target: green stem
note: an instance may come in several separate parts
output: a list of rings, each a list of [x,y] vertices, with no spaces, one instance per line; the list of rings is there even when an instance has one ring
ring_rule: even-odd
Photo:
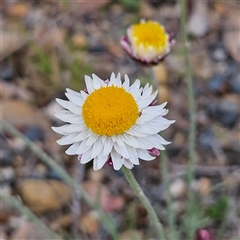
[[[170,239],[178,240],[178,235],[176,232],[175,226],[174,224],[175,218],[174,213],[172,209],[172,199],[169,190],[169,186],[170,184],[168,172],[167,161],[167,155],[165,151],[161,151],[160,160],[161,170],[161,174],[163,179],[163,183],[165,188],[167,191],[167,211],[168,215],[169,231],[170,232],[169,235]]]
[[[181,6],[181,11],[182,9],[181,20],[182,32],[184,44],[184,57],[186,68],[186,74],[188,91],[189,111],[190,120],[190,124],[189,129],[190,127],[189,140],[189,155],[190,161],[188,167],[188,173],[187,171],[188,181],[189,185],[190,185],[193,179],[193,173],[194,167],[196,164],[195,146],[196,132],[196,127],[195,106],[195,102],[193,88],[193,84],[192,73],[189,60],[189,50],[187,46],[188,40],[188,36],[186,30],[186,9],[185,4],[186,6],[186,1],[184,0],[180,0]]]
[[[184,46],[184,60],[186,68],[187,87],[188,91],[189,113],[190,122],[189,127],[190,132],[189,133],[189,161],[187,173],[187,177],[189,190],[188,200],[189,202],[187,212],[188,217],[186,218],[190,219],[189,217],[193,208],[194,200],[194,195],[192,191],[190,190],[191,182],[193,181],[194,177],[194,167],[196,164],[196,158],[195,149],[196,145],[195,141],[196,137],[196,127],[195,106],[195,102],[193,85],[193,81],[191,68],[189,58],[189,50],[187,45],[189,41],[188,38],[186,27],[186,0],[179,0],[179,2],[181,6],[181,23],[182,35]],[[188,229],[188,239],[192,239],[192,234],[194,234],[194,230],[193,228],[190,232]],[[191,224],[190,221],[189,224]]]
[[[150,72],[150,77],[152,84],[157,91],[158,89],[158,84],[155,74],[153,67],[151,67],[149,68]]]
[[[164,151],[162,151],[160,157],[161,170],[161,174],[163,178],[163,182],[164,186],[167,191],[167,211],[168,215],[169,231],[170,232],[169,235],[170,239],[178,240],[178,237],[175,230],[174,219],[174,214],[172,210],[172,199],[169,193],[169,180],[167,164],[167,159],[166,152]],[[156,89],[158,89],[158,85],[153,67],[151,68],[150,69],[150,73],[152,84],[154,85]]]
[[[3,129],[14,136],[17,137],[21,138],[25,143],[39,158],[39,159],[47,165],[52,169],[56,171],[67,184],[72,187],[77,194],[81,196],[84,201],[92,208],[98,211],[99,215],[100,213],[101,220],[114,239],[119,239],[117,232],[116,227],[113,223],[114,223],[114,220],[108,214],[104,213],[100,207],[96,204],[94,203],[92,199],[85,191],[82,187],[82,186],[77,183],[62,167],[57,164],[55,160],[48,155],[41,149],[15,128],[4,120],[1,119],[0,122],[1,124]]]
[[[123,165],[122,169],[126,178],[130,185],[145,207],[149,215],[150,220],[152,224],[153,225],[154,225],[160,240],[164,240],[166,239],[165,236],[163,229],[163,227],[158,218],[154,209],[146,196],[140,186],[137,182],[132,173],[131,170],[130,170],[124,166]]]
[[[61,239],[60,236],[59,236],[47,227],[32,211],[15,198],[7,195],[3,193],[1,193],[0,197],[5,203],[14,207],[23,214],[27,216],[33,222],[34,222],[37,228],[41,229],[41,230],[45,235],[47,237],[51,237],[49,238],[52,239],[56,239],[60,240]]]

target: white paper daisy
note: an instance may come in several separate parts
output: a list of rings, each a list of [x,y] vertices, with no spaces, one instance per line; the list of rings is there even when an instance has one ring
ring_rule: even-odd
[[[152,92],[152,86],[146,84],[144,88],[140,87],[140,81],[136,80],[131,86],[128,76],[125,74],[125,80],[122,84],[120,73],[116,77],[113,72],[109,81],[103,81],[97,76],[93,74],[91,78],[85,75],[86,90],[79,93],[69,89],[67,89],[66,95],[69,101],[58,99],[55,100],[66,110],[57,110],[55,116],[68,124],[58,127],[51,127],[56,132],[64,136],[56,142],[61,145],[71,145],[65,152],[69,155],[79,155],[78,159],[83,164],[93,160],[93,167],[95,171],[101,169],[106,162],[111,163],[115,170],[119,170],[123,165],[130,169],[135,165],[139,165],[139,159],[148,161],[153,159],[159,154],[159,150],[164,150],[163,145],[170,144],[157,133],[167,128],[174,122],[164,118],[168,111],[165,107],[167,103],[156,106],[152,105],[158,91]]]

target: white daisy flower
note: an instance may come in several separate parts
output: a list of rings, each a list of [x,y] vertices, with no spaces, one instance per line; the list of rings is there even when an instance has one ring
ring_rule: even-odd
[[[91,78],[85,75],[86,90],[79,92],[67,89],[66,95],[69,101],[58,99],[55,100],[66,110],[57,110],[55,116],[68,124],[58,127],[51,127],[56,132],[64,136],[56,142],[61,145],[71,145],[65,152],[69,155],[79,155],[78,159],[83,164],[93,160],[93,169],[98,170],[102,168],[105,163],[110,163],[115,170],[119,170],[123,165],[130,169],[135,165],[139,165],[139,159],[148,161],[152,160],[159,154],[159,150],[165,150],[164,145],[170,144],[157,133],[167,128],[174,122],[163,118],[169,111],[163,107],[168,103],[164,103],[158,106],[151,105],[157,96],[157,90],[152,94],[152,86],[146,84],[144,88],[140,87],[140,81],[136,80],[131,86],[128,76],[125,74],[125,80],[122,84],[120,73],[116,77],[113,72],[109,80],[103,81],[97,76],[93,74]]]

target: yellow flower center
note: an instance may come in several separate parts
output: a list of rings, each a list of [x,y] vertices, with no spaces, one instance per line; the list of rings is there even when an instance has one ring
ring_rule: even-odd
[[[138,106],[134,98],[130,93],[126,92],[124,88],[113,86],[106,86],[96,90],[89,95],[83,105],[82,110],[82,114],[85,124],[89,128],[95,133],[99,135],[103,135],[110,136],[118,134],[122,134],[130,128],[135,124],[138,117]]]
[[[154,48],[154,50],[159,51],[165,51],[167,47],[168,40],[168,36],[165,31],[164,27],[162,27],[159,23],[152,21],[148,21],[146,22],[142,22],[138,24],[133,25],[132,30],[132,39],[135,45],[138,46],[142,44],[145,49],[148,49],[150,46]]]

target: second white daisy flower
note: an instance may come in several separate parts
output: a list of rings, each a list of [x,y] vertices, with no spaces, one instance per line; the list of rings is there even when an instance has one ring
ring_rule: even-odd
[[[164,145],[171,143],[163,139],[158,133],[167,128],[174,122],[164,118],[168,111],[165,107],[167,103],[156,106],[151,105],[157,96],[157,90],[152,94],[152,87],[146,84],[144,88],[140,87],[140,81],[136,80],[131,86],[128,76],[125,74],[125,80],[122,84],[120,73],[116,77],[113,72],[109,81],[103,81],[93,73],[92,78],[85,76],[86,90],[79,93],[69,89],[67,89],[66,95],[69,101],[57,99],[57,101],[65,110],[56,111],[56,117],[68,123],[60,127],[53,127],[54,131],[64,136],[56,142],[61,145],[72,145],[65,151],[69,155],[79,155],[79,161],[83,164],[93,160],[93,167],[95,171],[101,169],[106,162],[111,163],[115,170],[119,170],[123,165],[130,169],[135,165],[139,165],[139,159],[148,161],[153,159],[159,154],[159,150],[164,150]]]

